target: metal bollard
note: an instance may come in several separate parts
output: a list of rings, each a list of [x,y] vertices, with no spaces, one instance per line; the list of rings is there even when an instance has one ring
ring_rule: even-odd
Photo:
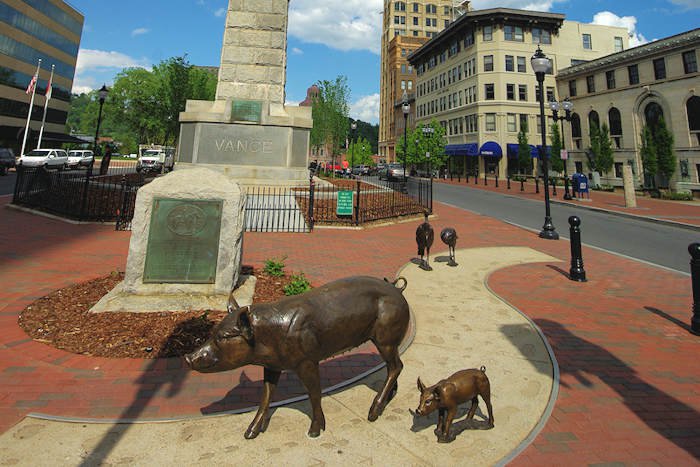
[[[484,186],[487,186],[488,184],[487,175],[488,174],[484,173]]]
[[[507,178],[507,190],[510,190],[511,188],[511,179],[509,175]]]
[[[551,181],[552,187],[552,192],[553,196],[557,196],[556,183],[556,179],[554,178],[552,178],[552,183]]]
[[[692,258],[690,262],[693,297],[693,315],[691,319],[691,328],[690,330],[693,334],[700,335],[700,243],[693,243],[689,245],[688,250]]]
[[[524,190],[524,178],[521,178],[520,183],[520,191],[523,192]]]
[[[539,184],[539,179],[537,178],[535,178],[536,189],[535,193],[538,194],[540,193]]]
[[[478,174],[477,172],[474,176],[474,184],[477,185],[478,185]]]
[[[499,185],[499,182],[498,173],[496,173],[495,176],[495,185],[498,189]]]
[[[587,282],[582,256],[581,247],[581,234],[580,227],[581,221],[579,217],[575,216],[571,216],[568,220],[570,227],[570,239],[571,261],[571,266],[569,274],[570,281]]]

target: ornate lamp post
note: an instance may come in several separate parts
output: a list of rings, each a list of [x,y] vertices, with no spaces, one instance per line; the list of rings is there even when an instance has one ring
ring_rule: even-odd
[[[351,178],[354,175],[352,171],[354,167],[354,152],[356,143],[355,140],[356,131],[357,127],[357,123],[352,121],[351,125],[351,129],[352,135],[351,134],[352,142],[351,157],[350,172]]]
[[[407,151],[407,124],[408,116],[410,112],[410,106],[407,94],[405,90],[402,96],[402,109],[404,117],[404,145],[403,168],[403,174],[404,182],[406,182],[407,172],[406,173]]]
[[[434,132],[435,131],[433,127],[431,126],[423,126],[422,130],[423,134],[426,138],[430,138]],[[430,160],[430,153],[426,151],[426,156],[428,163],[428,168],[429,178],[432,178],[432,174]]]
[[[566,98],[563,102],[551,101],[549,104],[553,114],[553,118],[554,122],[563,121],[571,122],[571,112],[573,108],[573,103]],[[569,189],[569,183],[567,170],[568,160],[568,155],[564,162],[565,191],[564,198],[567,201],[572,199]],[[564,127],[562,123],[561,130],[561,134],[562,150],[566,150],[565,146]],[[564,109],[565,115],[560,117],[558,113],[560,109]]]
[[[540,238],[555,240],[560,239],[552,222],[550,207],[548,175],[548,157],[546,149],[546,119],[544,107],[544,80],[545,74],[550,66],[550,62],[538,45],[538,49],[531,59],[531,64],[532,68],[535,72],[537,81],[539,86],[539,93],[538,97],[540,106],[540,116],[542,139],[542,144],[540,152],[544,175],[545,213],[545,220],[542,230],[539,234]]]
[[[100,105],[99,110],[96,131],[93,152],[95,156],[97,155],[98,137],[101,124],[102,113],[103,105],[105,101],[109,91],[104,83],[102,87],[98,92]],[[93,159],[94,162],[94,156]]]

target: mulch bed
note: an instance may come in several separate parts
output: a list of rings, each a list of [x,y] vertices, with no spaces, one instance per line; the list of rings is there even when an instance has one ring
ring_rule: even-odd
[[[123,279],[123,273],[115,272],[109,275],[58,290],[34,302],[22,311],[19,318],[19,326],[35,340],[69,352],[85,355],[116,358],[160,358],[181,356],[194,350],[209,337],[212,329],[227,313],[223,310],[206,310],[183,312],[128,313],[123,312],[105,313],[88,313],[89,309]],[[254,271],[249,267],[244,267],[244,274],[255,274],[257,280],[253,303],[272,302],[284,297],[283,287],[291,281],[291,273],[279,278],[270,276],[261,271]]]

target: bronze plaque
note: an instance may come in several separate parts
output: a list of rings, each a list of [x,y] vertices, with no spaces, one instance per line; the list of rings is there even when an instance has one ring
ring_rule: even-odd
[[[259,123],[261,122],[262,108],[262,101],[248,100],[233,100],[231,116],[232,121],[250,122]]]
[[[157,198],[153,202],[143,279],[143,283],[192,283],[211,284],[215,283],[219,245],[223,200],[192,200]]]

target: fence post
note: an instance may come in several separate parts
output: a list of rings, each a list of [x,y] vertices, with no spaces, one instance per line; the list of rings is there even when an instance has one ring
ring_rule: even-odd
[[[83,190],[82,197],[80,213],[80,220],[82,221],[84,220],[85,212],[87,205],[87,201],[89,184],[92,173],[94,162],[94,158],[93,161],[88,167],[85,178],[85,182],[83,186]]]
[[[691,331],[693,334],[700,335],[700,243],[693,243],[688,246],[688,250],[691,256],[690,266],[691,270],[691,275],[693,298],[693,315],[691,319]]]
[[[484,176],[484,186],[487,186],[488,185],[487,174],[485,171]]]
[[[309,196],[308,212],[309,226],[310,231],[313,231],[314,225],[314,208],[315,186],[315,182],[313,178],[314,177],[310,177]]]
[[[121,230],[121,226],[124,221],[126,213],[127,208],[127,204],[128,198],[126,186],[126,175],[123,175],[121,180],[122,198],[122,204],[121,209],[118,214],[115,229],[119,231]]]
[[[24,183],[25,179],[24,175],[25,169],[23,165],[16,165],[16,179],[15,186],[13,192],[13,197],[12,204],[17,204],[19,197],[20,188]]]
[[[520,182],[520,191],[523,192],[524,190],[524,179],[525,178],[521,177]]]
[[[535,193],[538,194],[540,193],[539,184],[539,180],[536,176],[535,179],[536,190]]]
[[[433,209],[433,180],[431,177],[430,181],[429,192],[429,202],[430,212],[432,215]]]
[[[552,192],[553,196],[557,196],[556,185],[556,177],[552,177],[552,183],[551,181],[552,187]]]
[[[568,220],[570,227],[570,239],[571,261],[571,266],[569,274],[570,281],[587,282],[582,256],[581,247],[581,234],[580,227],[581,221],[579,217],[575,216],[570,216]]]
[[[495,176],[495,185],[498,189],[499,185],[499,182],[498,173],[496,173]]]
[[[361,183],[359,179],[356,182],[356,199],[354,209],[355,207],[355,226],[359,225],[360,221],[359,217],[360,213],[359,209],[360,207],[361,185]]]

